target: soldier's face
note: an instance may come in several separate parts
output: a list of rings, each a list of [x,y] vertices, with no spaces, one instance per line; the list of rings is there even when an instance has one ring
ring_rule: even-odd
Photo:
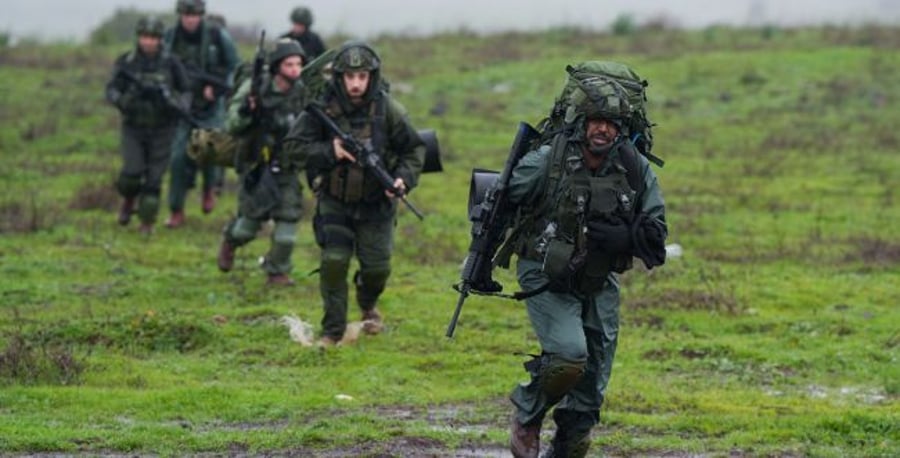
[[[306,25],[301,23],[293,23],[292,28],[292,33],[295,35],[301,35],[305,33],[307,29]]]
[[[352,102],[357,103],[361,102],[363,97],[365,94],[369,84],[370,76],[370,71],[348,71],[343,74],[343,80],[346,92]]]
[[[302,72],[302,58],[299,56],[290,56],[281,60],[279,67],[279,74],[284,78],[291,81],[297,80],[300,76]]]
[[[602,119],[589,119],[586,123],[586,139],[588,144],[588,148],[603,148],[614,142],[619,133],[618,129],[615,124],[608,120]]]
[[[159,50],[160,46],[160,37],[155,35],[141,34],[138,38],[138,45],[141,51],[145,54],[152,55],[156,54]]]
[[[200,23],[202,19],[202,15],[194,13],[183,13],[180,17],[180,22],[183,29],[187,32],[192,33],[196,31],[199,27]]]

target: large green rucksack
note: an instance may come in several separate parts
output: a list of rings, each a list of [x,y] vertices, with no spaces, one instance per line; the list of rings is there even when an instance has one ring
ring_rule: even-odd
[[[556,133],[563,132],[565,125],[565,117],[572,93],[579,87],[579,82],[594,78],[606,79],[621,89],[631,106],[631,114],[622,121],[629,139],[639,152],[661,167],[664,161],[652,154],[653,139],[652,132],[653,123],[648,119],[646,109],[647,100],[646,89],[649,83],[628,66],[619,62],[607,61],[587,61],[566,67],[567,77],[562,91],[556,99],[548,117],[541,121],[537,128],[542,134],[542,142],[548,142]]]

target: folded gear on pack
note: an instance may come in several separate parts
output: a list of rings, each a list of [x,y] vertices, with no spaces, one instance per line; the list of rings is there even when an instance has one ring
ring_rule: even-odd
[[[199,165],[216,165],[226,167],[234,167],[238,152],[240,151],[243,141],[231,135],[224,130],[216,129],[197,128],[192,130],[188,144],[187,155]]]

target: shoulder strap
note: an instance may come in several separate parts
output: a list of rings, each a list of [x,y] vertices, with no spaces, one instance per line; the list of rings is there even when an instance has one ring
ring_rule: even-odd
[[[385,130],[386,124],[385,120],[386,104],[388,103],[386,94],[380,93],[373,102],[372,136],[372,145],[374,151],[383,156],[384,154],[383,148],[385,144],[386,134]]]
[[[641,175],[640,164],[637,158],[637,151],[630,142],[626,141],[617,150],[619,160],[626,171],[626,178],[629,185],[638,195],[643,194],[645,186],[644,181]]]

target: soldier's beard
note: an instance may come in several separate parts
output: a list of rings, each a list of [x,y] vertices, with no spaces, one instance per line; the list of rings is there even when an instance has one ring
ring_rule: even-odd
[[[601,156],[607,154],[613,147],[616,143],[616,138],[607,138],[606,136],[597,134],[588,138],[586,145],[589,152],[595,156]]]

